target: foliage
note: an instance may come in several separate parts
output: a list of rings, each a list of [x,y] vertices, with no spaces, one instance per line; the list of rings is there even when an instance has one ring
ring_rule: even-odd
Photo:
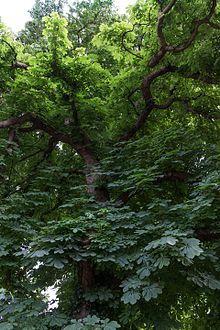
[[[31,13],[33,19],[15,40],[2,23],[0,41],[0,151],[1,182],[0,231],[0,329],[50,329],[54,330],[101,329],[107,330],[124,329],[219,329],[220,252],[219,195],[219,32],[219,7],[215,0],[203,2],[139,0],[123,17],[116,13],[111,1],[87,1],[72,3],[65,19],[64,2],[37,1]],[[52,305],[47,296],[50,287],[56,289],[56,304]]]

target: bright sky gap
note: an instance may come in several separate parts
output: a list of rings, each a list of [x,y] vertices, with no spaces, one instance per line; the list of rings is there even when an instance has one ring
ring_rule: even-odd
[[[36,0],[0,0],[0,16],[2,20],[8,27],[12,29],[12,31],[17,32],[22,29],[23,29],[26,21],[30,20],[30,16],[28,12],[33,6]],[[120,12],[125,12],[126,7],[130,4],[134,4],[137,0],[115,0],[115,4],[117,8],[118,8]]]

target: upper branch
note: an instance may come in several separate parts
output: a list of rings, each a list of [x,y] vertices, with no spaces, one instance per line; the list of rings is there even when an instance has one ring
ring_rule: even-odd
[[[125,36],[129,33],[134,31],[135,25],[136,25],[138,24],[134,24],[132,30],[129,30],[122,33],[122,45],[125,50],[132,55],[138,58],[142,59],[144,58],[140,55],[136,53],[135,53],[131,50],[125,45]]]
[[[3,44],[4,43],[10,48],[14,55],[13,57],[12,66],[15,68],[27,69],[28,68],[28,64],[17,61],[17,53],[15,49],[10,43],[3,39],[0,40]]]
[[[174,6],[177,0],[172,0],[163,10],[162,7],[159,11],[158,17],[157,30],[157,35],[160,47],[159,51],[150,59],[149,64],[150,67],[154,67],[165,55],[167,51],[167,42],[163,31],[163,27],[164,23],[165,15],[169,13]]]
[[[140,113],[136,121],[133,126],[129,129],[127,133],[123,135],[120,139],[121,143],[123,141],[127,141],[133,137],[144,125],[146,121],[146,120],[151,112],[155,107],[151,90],[151,86],[154,80],[168,73],[170,73],[176,70],[176,68],[169,65],[170,66],[166,66],[162,67],[158,70],[154,71],[150,73],[144,78],[141,89],[142,91],[143,98],[145,102],[145,106],[144,110]]]
[[[202,96],[204,95],[202,94],[199,95],[195,97],[189,98],[174,97],[169,99],[166,103],[162,104],[155,104],[155,108],[160,110],[164,110],[169,108],[169,107],[175,103],[179,103],[186,111],[187,112],[192,114],[195,115],[203,117],[212,121],[216,119],[218,119],[213,116],[209,113],[205,113],[200,110],[200,109],[193,107],[190,105],[190,101],[196,100],[197,99]]]
[[[182,104],[187,111],[195,114],[204,116],[204,114],[189,106],[187,102],[189,100],[184,100],[178,97],[171,98],[164,104],[157,105],[154,101],[151,89],[152,83],[158,78],[168,73],[176,72],[180,73],[179,67],[167,65],[148,74],[143,80],[141,88],[142,93],[145,104],[145,108],[141,112],[131,128],[120,139],[121,142],[130,140],[144,125],[149,115],[153,109],[166,109],[170,107],[173,103],[178,102]],[[187,41],[180,46],[172,46],[167,43],[163,30],[163,26],[165,17],[172,9],[178,0],[172,0],[164,9],[160,8],[158,19],[157,30],[157,34],[160,46],[160,50],[150,59],[149,66],[151,67],[155,66],[165,55],[167,51],[175,53],[181,52],[191,46],[195,39],[198,33],[199,28],[202,24],[206,24],[213,25],[210,21],[215,12],[217,4],[217,0],[211,0],[211,7],[208,14],[202,19],[196,21],[191,35]],[[198,73],[189,75],[184,73],[182,77],[189,78],[199,80],[203,82],[211,84],[216,83],[216,79],[209,77],[203,77]],[[210,118],[209,114],[207,117]],[[217,28],[219,26],[214,26]]]
[[[165,8],[160,11],[159,12],[158,18],[157,33],[159,41],[161,47],[166,47],[166,45],[167,45],[165,36],[163,32],[163,26],[165,15],[169,13],[174,6],[176,4],[177,0],[172,0]]]
[[[172,0],[162,11],[162,12],[164,15],[168,13],[169,11],[170,13],[170,11],[174,6],[176,4],[177,0]]]
[[[177,53],[181,52],[190,47],[194,41],[198,33],[199,29],[199,27],[203,24],[209,24],[211,17],[214,15],[216,6],[217,6],[217,0],[212,0],[212,4],[209,12],[207,16],[206,16],[202,19],[195,22],[195,25],[192,33],[188,40],[183,44],[182,45],[177,47],[173,46],[169,46],[168,45],[167,50],[172,52]]]
[[[210,26],[214,28],[219,29],[219,28],[218,24],[217,24],[210,22],[210,20],[214,14],[217,4],[217,0],[211,0],[211,6],[208,14],[202,19],[196,21],[192,32],[190,36],[186,42],[179,46],[168,45],[163,31],[163,25],[165,17],[166,14],[169,13],[175,4],[177,0],[172,0],[165,9],[159,12],[157,28],[157,34],[160,46],[160,48],[158,52],[150,59],[149,63],[148,63],[150,67],[153,67],[158,64],[160,60],[164,57],[167,52],[175,53],[179,53],[182,52],[191,46],[195,40],[196,37],[199,31],[199,27],[204,24],[208,24]]]

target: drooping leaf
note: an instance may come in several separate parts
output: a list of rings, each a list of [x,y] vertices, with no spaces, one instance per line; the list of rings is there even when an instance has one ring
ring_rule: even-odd
[[[156,283],[150,284],[149,282],[149,286],[147,286],[143,289],[142,294],[143,298],[147,301],[151,301],[149,300],[154,299],[158,297],[162,292],[162,288]]]
[[[134,291],[128,291],[124,293],[121,299],[125,304],[129,304],[133,305],[136,304],[136,303],[140,298],[141,297],[139,293]]]

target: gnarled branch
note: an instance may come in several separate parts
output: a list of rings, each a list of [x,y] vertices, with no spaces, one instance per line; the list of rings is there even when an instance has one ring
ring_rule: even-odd
[[[148,63],[150,67],[153,67],[158,64],[160,60],[164,57],[167,52],[175,53],[179,53],[182,52],[191,46],[195,40],[196,37],[199,31],[199,27],[204,24],[208,24],[210,26],[214,28],[220,28],[214,23],[210,22],[210,20],[214,14],[215,13],[215,9],[217,5],[217,0],[211,0],[211,7],[208,14],[202,19],[196,21],[192,32],[191,35],[186,42],[181,45],[178,46],[168,45],[163,31],[163,25],[165,17],[166,14],[172,9],[176,2],[175,0],[174,0],[170,2],[170,4],[161,12],[159,12],[157,28],[157,33],[160,46],[160,48],[158,52],[150,59],[149,63]]]
[[[169,65],[167,66],[161,67],[160,69],[152,72],[147,75],[144,79],[142,83],[142,87],[141,87],[143,98],[145,102],[145,106],[144,110],[140,113],[136,121],[133,126],[129,129],[127,133],[123,135],[120,139],[121,143],[123,141],[127,141],[133,137],[144,125],[146,121],[146,120],[151,112],[155,107],[151,90],[151,85],[155,79],[156,79],[168,73],[172,72],[176,70],[176,68]]]
[[[158,17],[157,30],[157,35],[160,47],[159,51],[150,59],[149,64],[150,67],[154,67],[165,55],[167,51],[167,42],[163,31],[163,27],[165,16],[165,15],[169,13],[170,11],[174,6],[177,0],[172,0],[163,10],[162,7],[159,11]]]

